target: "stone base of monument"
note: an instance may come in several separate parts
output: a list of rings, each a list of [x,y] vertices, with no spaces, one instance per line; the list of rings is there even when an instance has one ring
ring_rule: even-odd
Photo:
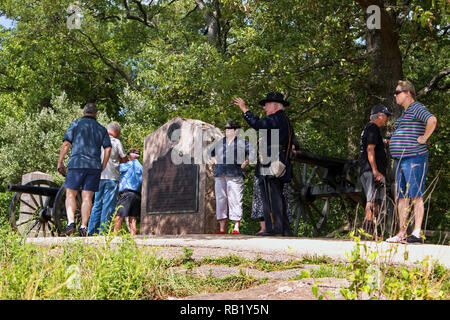
[[[201,121],[176,117],[145,138],[144,147],[142,196],[141,209],[141,223],[140,234],[145,235],[184,234],[203,234],[212,233],[218,229],[215,211],[214,181],[213,172],[214,166],[206,156],[208,148],[217,139],[222,138],[222,133],[218,128]]]

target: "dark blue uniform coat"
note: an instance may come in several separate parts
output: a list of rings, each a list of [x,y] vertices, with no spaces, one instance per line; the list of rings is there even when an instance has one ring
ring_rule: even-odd
[[[292,167],[289,158],[286,158],[286,154],[289,140],[289,131],[294,131],[292,128],[289,130],[288,123],[288,119],[284,111],[285,110],[280,110],[275,113],[264,118],[260,118],[249,111],[244,114],[244,118],[249,125],[256,130],[267,129],[267,139],[262,140],[262,144],[266,150],[259,150],[264,154],[272,158],[272,150],[279,150],[278,156],[274,155],[273,159],[277,159],[286,165],[286,172],[280,179],[284,182],[290,182],[292,178]],[[276,141],[277,145],[272,145],[271,129],[279,129],[279,141]],[[260,163],[261,159],[258,156],[258,163],[256,171],[257,176],[261,176]],[[291,144],[295,144],[298,149],[298,144],[293,134],[292,133]],[[262,165],[266,167],[270,166],[270,163]]]
[[[292,177],[292,167],[289,159],[286,155],[288,149],[289,139],[289,134],[294,130],[289,128],[289,122],[284,110],[280,110],[275,113],[263,118],[258,117],[248,110],[244,115],[244,118],[251,127],[258,130],[263,139],[260,145],[259,154],[265,154],[274,160],[278,159],[286,165],[286,172],[282,177],[278,178],[271,176],[261,176],[261,160],[259,156],[255,174],[262,177],[259,188],[263,202],[264,219],[268,235],[278,235],[291,236],[290,226],[287,214],[287,203],[282,192],[285,183],[291,181]],[[272,134],[271,129],[278,129],[279,139],[272,142]],[[294,144],[298,149],[298,144],[292,132],[291,141],[291,145]],[[261,133],[261,129],[267,129],[267,140]],[[272,156],[272,151],[277,149],[278,146],[279,154]],[[270,166],[270,162],[262,165],[265,167]],[[265,148],[261,151],[261,145]]]

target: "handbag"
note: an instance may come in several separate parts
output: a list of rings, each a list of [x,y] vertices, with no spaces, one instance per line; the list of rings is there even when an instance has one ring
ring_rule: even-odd
[[[280,160],[276,160],[276,161],[271,162],[269,169],[270,174],[277,178],[279,178],[283,176],[286,172],[286,165],[282,162]],[[292,135],[290,123],[288,118],[286,117],[288,125],[289,138],[286,153],[286,157],[285,162],[287,163],[291,145],[291,137]]]
[[[270,174],[277,178],[279,178],[283,176],[285,174],[286,170],[286,165],[279,160],[276,160],[270,164],[269,170]]]

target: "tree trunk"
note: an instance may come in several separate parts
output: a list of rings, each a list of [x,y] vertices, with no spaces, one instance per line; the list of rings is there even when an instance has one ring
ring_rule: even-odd
[[[393,94],[398,81],[403,79],[402,62],[402,56],[399,47],[399,40],[397,20],[397,14],[394,10],[386,11],[386,6],[395,5],[396,0],[357,0],[362,6],[367,15],[367,8],[372,5],[378,5],[380,14],[379,18],[381,23],[379,29],[366,29],[366,49],[369,55],[369,60],[370,70],[368,82],[369,86],[369,96],[368,103],[365,110],[367,115],[370,113],[370,108],[380,102],[386,105],[393,114],[390,119],[395,120],[401,115],[402,107],[396,104],[395,98]],[[388,137],[392,136],[394,129],[392,125],[383,128],[384,136]],[[386,180],[390,182],[394,181],[393,171],[388,170]],[[392,159],[389,153],[389,148],[387,148],[388,155],[388,159]],[[393,161],[391,161],[389,166],[393,167]]]
[[[220,2],[217,0],[214,1],[211,6],[212,8],[207,7],[203,0],[195,0],[198,7],[203,13],[205,20],[207,29],[206,34],[210,43],[216,47],[220,52],[223,52],[223,49],[221,35],[221,27],[219,19],[220,19]]]
[[[397,17],[394,10],[386,11],[385,5],[390,5],[390,1],[372,0],[358,0],[365,12],[370,5],[377,5],[380,9],[380,15],[381,29],[371,29],[367,28],[366,35],[366,47],[369,57],[370,72],[368,81],[369,85],[369,96],[367,108],[367,114],[369,114],[370,108],[374,105],[381,102],[387,106],[394,114],[393,118],[399,117],[401,113],[401,108],[395,103],[395,99],[393,95],[397,82],[403,78],[402,65],[402,58],[399,46],[399,36],[397,30]]]

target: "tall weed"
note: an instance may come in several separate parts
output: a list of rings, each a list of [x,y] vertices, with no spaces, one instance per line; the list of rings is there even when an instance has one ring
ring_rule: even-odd
[[[86,244],[83,239],[75,239],[60,246],[42,247],[27,244],[23,244],[23,240],[8,227],[0,228],[0,299],[48,299],[79,300],[116,299],[123,300],[146,299],[164,299],[170,296],[175,297],[207,292],[215,292],[223,290],[237,290],[249,287],[259,282],[255,279],[246,275],[232,276],[220,279],[195,277],[189,274],[181,274],[172,271],[173,267],[183,263],[183,258],[170,260],[159,258],[151,249],[144,247],[138,247],[133,238],[128,235],[117,237],[113,234],[105,236],[103,243],[96,245]]]
[[[426,259],[412,266],[400,265],[395,265],[390,261],[390,257],[393,252],[397,250],[396,246],[384,253],[369,250],[366,244],[360,242],[360,237],[356,237],[350,234],[356,244],[351,253],[347,256],[351,285],[347,288],[341,288],[340,293],[348,300],[363,299],[416,300],[433,300],[450,299],[449,287],[450,285],[449,271],[437,263],[432,264]],[[405,253],[405,262],[409,256]],[[369,238],[371,235],[365,234]]]

